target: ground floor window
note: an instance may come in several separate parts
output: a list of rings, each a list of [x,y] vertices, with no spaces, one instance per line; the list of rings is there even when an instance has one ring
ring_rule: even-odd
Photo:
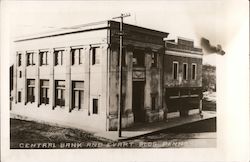
[[[55,105],[57,106],[61,106],[59,107],[65,106],[65,81],[55,81],[55,86],[56,84],[55,89],[56,89],[55,92],[56,92],[55,95],[56,100],[55,101]]]
[[[84,82],[82,81],[73,81],[72,84],[72,109],[77,109],[79,110],[83,108],[84,104]]]
[[[98,114],[98,99],[95,99],[94,97],[93,102],[93,114]]]
[[[18,102],[21,102],[21,91],[19,91],[18,94]]]
[[[41,105],[42,103],[45,104],[49,104],[49,97],[48,93],[49,89],[49,80],[41,80],[41,84],[40,91],[41,94],[40,95]]]
[[[31,102],[31,103],[35,101],[35,94],[34,96],[35,92],[34,93],[35,89],[35,79],[28,79],[27,82],[27,102]]]

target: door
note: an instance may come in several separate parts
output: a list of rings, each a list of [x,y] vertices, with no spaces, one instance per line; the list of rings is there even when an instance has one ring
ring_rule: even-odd
[[[145,83],[141,81],[133,81],[133,85],[132,108],[134,116],[134,122],[144,122],[145,117],[144,108],[144,89]]]

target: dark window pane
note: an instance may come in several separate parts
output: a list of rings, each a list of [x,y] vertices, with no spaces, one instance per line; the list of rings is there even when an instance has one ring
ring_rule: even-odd
[[[193,64],[192,67],[192,79],[195,80],[196,78],[196,65]]]
[[[101,49],[98,47],[94,47],[92,50],[92,65],[99,64],[100,62],[101,53]]]
[[[21,62],[22,58],[21,59],[21,54],[18,54],[18,66],[21,66]]]
[[[143,50],[134,50],[133,57],[133,65],[136,66],[144,66],[145,64],[145,56]]]
[[[187,72],[188,68],[187,70],[187,64],[183,64],[183,79],[186,80],[188,79],[187,75],[188,77]]]
[[[21,102],[21,92],[19,90],[18,95],[18,102]]]
[[[93,114],[98,114],[98,99],[93,99]]]
[[[178,75],[178,63],[173,63],[173,79],[177,79]]]

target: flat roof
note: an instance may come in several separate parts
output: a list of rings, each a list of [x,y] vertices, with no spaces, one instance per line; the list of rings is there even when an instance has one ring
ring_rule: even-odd
[[[111,20],[104,20],[106,21],[102,21],[84,24],[76,25],[75,26],[63,27],[58,29],[50,30],[43,32],[29,35],[18,37],[16,37],[14,42],[18,42],[36,39],[58,36],[64,35],[77,33],[90,31],[106,29],[110,28],[115,28],[119,27],[119,22]],[[124,27],[130,27],[132,31],[133,30],[134,30],[142,32],[144,31],[148,34],[156,35],[158,36],[167,37],[169,33],[151,29],[138,26],[124,23]]]

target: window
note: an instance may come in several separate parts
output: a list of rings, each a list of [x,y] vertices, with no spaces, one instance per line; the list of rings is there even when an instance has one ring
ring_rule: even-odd
[[[184,80],[188,80],[188,65],[189,64],[185,63],[183,65],[183,78]]]
[[[157,106],[157,94],[151,94],[151,106],[152,110],[155,110]]]
[[[93,47],[92,50],[92,65],[99,64],[100,64],[101,50],[99,47]]]
[[[41,80],[40,83],[41,83],[40,92],[40,98],[41,104],[43,103],[46,104],[44,105],[49,104],[49,96],[48,98],[49,94],[48,96],[49,86],[49,80]]]
[[[21,91],[18,91],[18,102],[21,102]]]
[[[21,66],[22,60],[21,56],[22,57],[21,53],[20,52],[18,55],[18,66]]]
[[[27,54],[27,66],[29,66],[32,65],[30,66],[35,65],[34,58],[34,53],[32,52],[28,53]]]
[[[56,106],[61,106],[59,107],[65,106],[65,81],[57,81],[55,82],[56,84],[56,103],[55,101]]]
[[[40,65],[48,65],[48,51],[43,51],[41,52],[40,53]]]
[[[64,50],[57,50],[59,51],[54,51],[55,57],[55,66],[58,65],[63,65],[63,56]]]
[[[192,64],[192,78],[191,76],[192,80],[194,80],[196,79],[196,64]]]
[[[71,54],[72,58],[72,65],[79,65],[83,63],[82,48],[77,48],[79,49],[72,49],[71,52],[72,56]]]
[[[173,79],[176,80],[178,79],[178,62],[173,62]]]
[[[34,89],[35,91],[35,79],[28,79],[27,82],[27,102],[31,102],[31,103],[35,101],[35,94]]]
[[[153,67],[157,67],[157,54],[158,53],[154,52],[152,54],[152,59],[151,66]]]
[[[72,109],[77,109],[79,110],[83,108],[84,100],[84,82],[82,81],[73,81],[72,84],[72,88],[73,86],[72,91],[73,91],[72,96],[73,100],[72,105]]]
[[[98,99],[93,99],[93,114],[98,114]]]
[[[22,71],[19,71],[19,78],[22,78]]]
[[[145,56],[143,50],[140,50],[136,49],[135,51],[134,49],[133,58],[133,65],[136,66],[143,67],[145,64]]]

